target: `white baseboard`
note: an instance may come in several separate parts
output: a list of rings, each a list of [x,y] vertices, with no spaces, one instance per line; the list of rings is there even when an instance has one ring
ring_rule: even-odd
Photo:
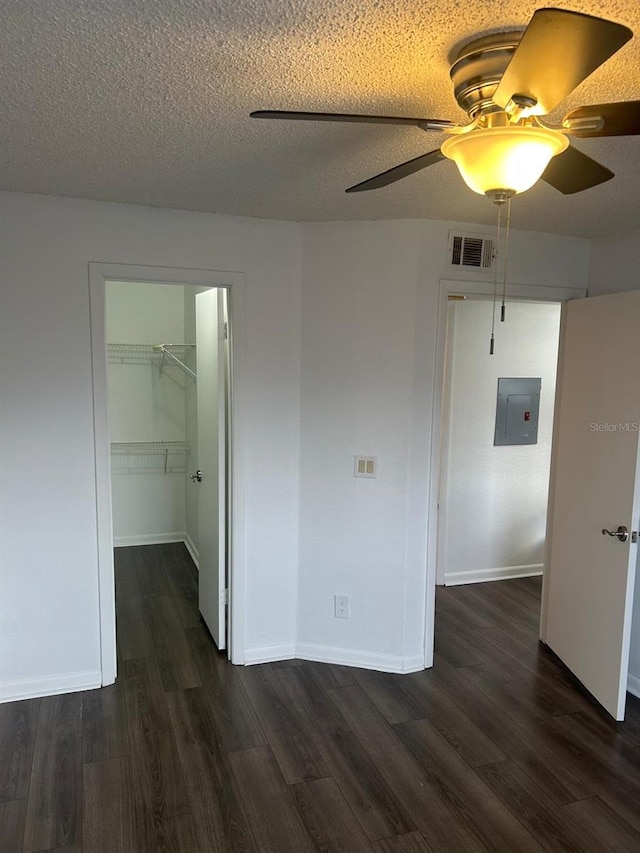
[[[404,657],[389,655],[380,653],[307,643],[287,644],[245,650],[245,665],[250,665],[298,658],[299,659],[395,673],[410,673],[424,669],[424,655]]]
[[[102,676],[100,671],[92,671],[88,672],[73,673],[29,679],[24,679],[0,684],[0,703],[9,702],[40,697],[100,688],[102,684]]]
[[[296,645],[292,643],[290,644],[276,645],[250,649],[246,649],[244,655],[244,661],[245,665],[250,665],[292,659],[296,657]]]
[[[182,532],[168,533],[146,534],[132,536],[114,537],[114,547],[125,547],[160,544],[165,544],[186,541],[186,534]]]
[[[197,569],[199,570],[199,552],[188,533],[185,533],[183,541]]]
[[[409,673],[424,670],[424,656],[420,654],[406,657],[390,655],[375,652],[305,643],[297,643],[296,648],[296,657],[301,659],[394,673]]]
[[[114,547],[129,547],[147,545],[177,543],[184,543],[197,569],[199,569],[199,553],[188,533],[167,533],[165,534],[149,534],[114,538]]]
[[[535,576],[539,576],[543,574],[543,564],[532,564],[528,565],[513,566],[497,568],[481,569],[447,573],[444,578],[444,585],[449,586],[512,579]]]
[[[640,698],[640,677],[633,675],[629,672],[627,683],[627,691],[636,697]]]
[[[382,653],[305,643],[275,645],[245,650],[244,665],[251,665],[293,659],[298,659],[374,670],[392,673],[409,673],[424,670],[424,656],[420,654],[406,657],[387,655]]]

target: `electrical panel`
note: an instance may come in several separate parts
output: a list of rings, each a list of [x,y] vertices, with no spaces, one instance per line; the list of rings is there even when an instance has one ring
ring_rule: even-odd
[[[499,378],[498,381],[494,445],[525,445],[536,444],[538,439],[538,426],[541,382],[541,378]]]

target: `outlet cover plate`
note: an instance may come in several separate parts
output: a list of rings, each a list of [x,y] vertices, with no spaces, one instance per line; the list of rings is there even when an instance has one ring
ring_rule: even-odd
[[[336,618],[350,618],[350,605],[349,596],[336,594],[334,597],[334,614]]]

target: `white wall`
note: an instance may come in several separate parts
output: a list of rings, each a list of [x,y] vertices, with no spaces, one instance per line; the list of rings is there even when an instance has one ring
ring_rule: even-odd
[[[440,500],[442,524],[440,566],[446,584],[465,583],[541,573],[543,562],[560,315],[560,304],[508,303],[505,323],[501,323],[498,304],[494,355],[488,354],[493,305],[490,301],[449,302],[450,393],[446,427],[443,436],[447,457]],[[494,446],[497,379],[508,377],[540,377],[542,381],[537,445]]]
[[[239,344],[244,348],[247,424],[243,447],[247,470],[245,558],[246,562],[245,647],[251,649],[292,644],[295,638],[298,546],[298,479],[301,242],[300,225],[74,200],[6,193],[0,194],[0,219],[3,224],[2,267],[2,303],[0,307],[0,399],[2,403],[0,455],[0,674],[2,694],[7,698],[95,684],[100,671],[96,523],[88,270],[89,261],[235,271],[244,272],[246,336]]]
[[[589,295],[597,295],[631,290],[640,288],[640,229],[632,232],[592,240],[591,251],[591,259],[589,273]]]
[[[448,266],[446,255],[449,229],[460,223],[416,221],[325,223],[306,226],[304,255],[300,511],[299,655],[401,670],[419,667],[423,660],[427,506],[437,310],[440,279],[471,277]],[[510,251],[510,279],[521,284],[584,287],[587,279],[588,241],[514,231]],[[380,464],[377,480],[353,478],[354,454],[377,455]],[[337,593],[351,596],[351,619],[333,617],[333,595]]]
[[[1,679],[4,695],[24,695],[52,687],[86,686],[99,670],[94,453],[87,265],[90,261],[240,271],[246,278],[245,390],[248,407],[244,443],[247,484],[245,554],[247,569],[245,648],[249,660],[299,653],[399,669],[418,668],[423,662],[428,465],[439,279],[456,277],[446,262],[447,231],[456,223],[419,221],[294,224],[5,193],[0,198],[4,237],[0,320],[2,427],[0,518],[2,589],[0,620]],[[514,231],[509,255],[513,280],[519,283],[583,287],[587,279],[588,241]],[[378,455],[379,473],[377,480],[353,480],[352,471],[355,453]],[[352,619],[333,618],[333,593],[352,595]]]
[[[160,358],[140,360],[130,356],[124,359],[110,360],[108,366],[109,412],[110,439],[114,442],[157,441],[185,441],[186,391],[195,383],[168,360],[160,373]],[[132,545],[166,541],[182,541],[185,535],[185,478],[183,470],[164,472],[162,456],[126,456],[114,455],[111,475],[114,545]],[[184,288],[174,285],[135,284],[110,281],[106,286],[106,326],[108,342],[136,344],[184,343]],[[171,464],[184,469],[185,457],[171,456]]]
[[[166,284],[134,283],[114,281],[107,284],[106,311],[106,321],[107,339],[109,343],[136,343],[153,345],[161,343],[184,343],[184,296],[181,287]]]

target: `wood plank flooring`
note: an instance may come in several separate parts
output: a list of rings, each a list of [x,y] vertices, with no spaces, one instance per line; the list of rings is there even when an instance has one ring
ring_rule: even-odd
[[[234,668],[215,648],[197,613],[197,574],[183,545],[164,545],[116,550],[119,681],[101,690],[0,705],[0,853],[263,853],[502,853],[640,851],[640,700],[629,697],[627,722],[618,725],[601,711],[558,660],[537,641],[540,582],[534,578],[437,590],[436,664],[432,670],[401,676],[301,661]]]

